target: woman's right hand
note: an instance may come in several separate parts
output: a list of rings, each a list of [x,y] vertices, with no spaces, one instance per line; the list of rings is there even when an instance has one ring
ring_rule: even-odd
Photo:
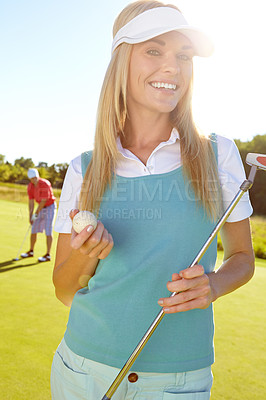
[[[95,230],[92,229],[92,226],[88,225],[78,234],[77,234],[72,227],[71,247],[76,250],[79,250],[82,254],[87,255],[91,258],[103,259],[107,257],[112,249],[114,244],[113,239],[111,235],[105,228],[101,221],[98,220],[97,226]],[[78,209],[74,209],[69,214],[72,221],[74,217],[79,211]]]

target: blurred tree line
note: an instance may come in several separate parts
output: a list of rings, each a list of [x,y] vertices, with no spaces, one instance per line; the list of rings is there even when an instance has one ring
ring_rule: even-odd
[[[8,182],[22,184],[28,184],[29,181],[27,176],[27,172],[29,168],[37,168],[39,172],[41,178],[48,179],[51,183],[53,187],[58,188],[62,188],[63,183],[66,172],[68,167],[68,163],[63,163],[53,164],[49,166],[46,162],[41,162],[37,165],[35,165],[31,158],[26,158],[22,157],[15,160],[13,165],[7,161],[5,163],[5,156],[0,153],[0,182]]]

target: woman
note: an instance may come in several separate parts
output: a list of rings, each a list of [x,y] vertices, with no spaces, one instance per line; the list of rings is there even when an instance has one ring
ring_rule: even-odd
[[[94,150],[71,161],[61,196],[56,228],[60,232],[53,278],[57,297],[71,309],[67,330],[54,358],[51,378],[53,399],[101,399],[117,374],[161,307],[167,314],[142,352],[135,363],[134,368],[122,382],[112,399],[209,399],[212,382],[211,365],[213,361],[213,327],[212,302],[246,283],[253,276],[254,262],[248,217],[253,212],[246,194],[222,229],[221,235],[225,251],[223,264],[215,273],[216,243],[212,244],[201,260],[202,265],[186,268],[209,235],[221,211],[231,200],[244,178],[243,166],[234,143],[228,139],[214,135],[210,138],[199,134],[192,119],[191,106],[193,56],[209,56],[212,52],[212,45],[204,34],[189,25],[176,7],[155,1],[138,1],[127,6],[118,17],[114,25],[113,53],[103,85],[99,105]],[[99,222],[95,231],[89,225],[79,235],[71,231],[71,220],[78,211],[77,207],[98,213]],[[179,293],[169,299],[169,291]]]

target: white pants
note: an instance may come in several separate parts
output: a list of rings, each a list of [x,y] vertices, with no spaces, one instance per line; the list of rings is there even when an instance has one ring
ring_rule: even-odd
[[[53,361],[51,375],[51,380],[52,400],[101,400],[120,370],[109,366],[92,361],[77,355],[70,350],[63,339],[56,352]],[[209,400],[212,383],[212,376],[211,367],[207,367],[196,371],[181,373],[146,373],[130,371],[124,379],[111,400]]]

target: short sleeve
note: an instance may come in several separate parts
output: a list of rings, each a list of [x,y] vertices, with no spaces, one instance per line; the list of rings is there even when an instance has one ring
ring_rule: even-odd
[[[71,233],[72,223],[69,214],[71,210],[78,207],[79,196],[83,179],[81,169],[81,155],[72,160],[69,166],[65,177],[64,182],[61,193],[58,210],[57,216],[54,229],[56,232],[63,233]]]
[[[239,190],[241,184],[246,178],[244,169],[240,155],[236,145],[231,139],[217,135],[218,159],[218,171],[222,193],[223,203],[223,209],[225,210],[229,205]],[[249,192],[245,193],[228,218],[226,222],[237,222],[250,217],[253,211],[249,198]]]

